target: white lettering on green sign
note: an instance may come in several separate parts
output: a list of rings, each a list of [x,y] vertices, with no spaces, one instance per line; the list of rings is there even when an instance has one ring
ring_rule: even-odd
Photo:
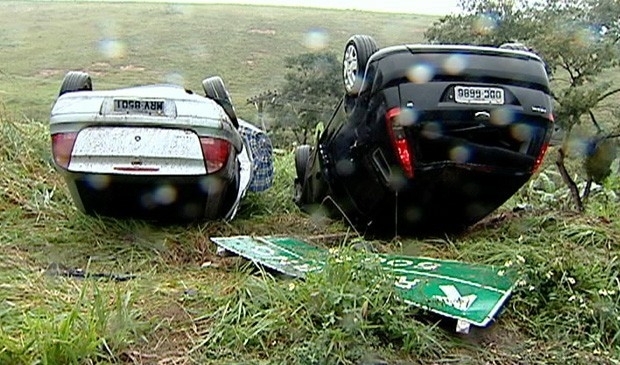
[[[441,265],[437,263],[431,262],[420,262],[414,267],[416,268],[429,271],[433,271],[439,268]]]
[[[395,282],[395,286],[402,289],[409,290],[411,289],[420,283],[420,279],[414,279],[413,281],[409,281],[408,277],[406,276],[400,276]]]
[[[466,311],[470,308],[473,303],[477,298],[476,294],[471,294],[466,296],[462,296],[458,289],[453,285],[440,285],[439,288],[444,294],[446,296],[434,296],[433,298],[438,300],[444,303],[461,311]]]
[[[438,269],[442,265],[438,263],[426,261],[420,262],[414,265],[414,261],[400,258],[389,260],[384,257],[380,257],[380,263],[389,266],[396,268],[406,268],[411,267],[414,269],[418,269],[426,271],[433,271]]]

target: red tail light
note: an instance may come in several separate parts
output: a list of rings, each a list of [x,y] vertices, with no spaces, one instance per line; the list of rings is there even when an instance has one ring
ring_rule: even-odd
[[[545,143],[542,147],[535,161],[534,165],[532,169],[532,173],[536,172],[539,168],[543,161],[545,155],[548,148],[548,143]]]
[[[536,159],[532,169],[532,173],[536,172],[540,167],[543,161],[545,155],[548,149],[549,145],[548,143],[545,143],[542,147]],[[549,113],[549,119],[553,125],[554,121],[555,123],[555,117],[553,113]],[[553,129],[552,127],[551,130]]]
[[[414,160],[414,156],[411,149],[403,126],[399,123],[398,118],[400,114],[400,108],[393,108],[388,111],[386,115],[386,123],[389,136],[398,160],[407,178],[413,178],[414,176],[413,164]]]
[[[209,137],[202,137],[200,140],[204,159],[208,173],[213,173],[219,171],[227,162],[230,155],[232,145],[227,141],[222,139]]]
[[[65,169],[67,169],[71,159],[71,155],[78,132],[71,132],[69,133],[58,133],[52,135],[52,151],[54,160],[56,164]]]

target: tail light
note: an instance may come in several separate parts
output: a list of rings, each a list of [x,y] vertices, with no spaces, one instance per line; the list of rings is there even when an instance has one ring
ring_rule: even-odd
[[[414,178],[414,172],[413,168],[414,156],[410,147],[405,131],[404,126],[402,126],[398,120],[400,113],[400,108],[393,108],[388,111],[386,115],[386,125],[390,139],[400,165],[403,170],[406,177],[409,178]]]
[[[536,172],[539,168],[543,161],[545,155],[548,148],[549,143],[544,143],[535,161],[534,165],[532,169],[532,173]]]
[[[536,159],[532,169],[532,173],[536,172],[540,167],[542,163],[549,146],[549,142],[545,143],[544,143]],[[552,125],[555,121],[555,117],[553,113],[550,113],[548,117]],[[550,131],[554,129],[550,128]]]
[[[52,152],[55,163],[64,169],[68,169],[71,158],[72,152],[78,132],[70,132],[68,133],[58,133],[52,135]]]
[[[222,139],[209,137],[202,137],[200,140],[204,159],[208,173],[214,173],[220,170],[227,162],[231,152],[232,145],[227,141]]]

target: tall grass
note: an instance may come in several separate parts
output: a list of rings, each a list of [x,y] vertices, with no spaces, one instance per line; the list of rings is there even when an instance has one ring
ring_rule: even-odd
[[[1,304],[0,363],[30,363],[36,360],[50,364],[121,361],[137,354],[163,359],[171,356],[203,363],[235,362],[350,364],[368,359],[449,361],[460,357],[478,365],[489,361],[523,363],[610,363],[619,357],[620,328],[618,267],[618,176],[611,176],[602,187],[595,187],[585,215],[573,214],[562,203],[567,193],[552,169],[545,169],[496,213],[462,235],[421,239],[400,238],[392,242],[373,242],[386,250],[515,267],[520,274],[519,285],[497,324],[481,333],[479,343],[461,339],[421,317],[394,297],[389,280],[372,265],[360,265],[359,253],[343,250],[351,259],[332,263],[324,273],[310,275],[306,281],[290,280],[249,269],[237,258],[218,258],[208,237],[236,234],[286,234],[300,236],[345,231],[347,227],[337,222],[320,225],[300,213],[292,203],[293,160],[291,151],[276,155],[276,183],[267,193],[248,196],[234,222],[208,222],[187,226],[155,226],[140,221],[87,217],[76,211],[63,183],[50,164],[48,131],[43,124],[3,111],[0,118],[0,249]],[[95,271],[133,272],[138,278],[123,284],[45,276],[45,268],[52,262]],[[356,240],[322,242],[328,246],[352,245]],[[172,338],[181,341],[175,350],[161,345]],[[498,341],[503,347],[490,351],[487,345]],[[518,344],[500,339],[518,338]]]
[[[432,325],[424,324],[413,318],[415,311],[399,300],[394,290],[393,281],[377,263],[370,263],[361,252],[344,249],[329,259],[323,272],[310,274],[305,281],[295,280],[278,280],[265,271],[260,271],[255,275],[248,275],[227,294],[217,299],[216,311],[200,316],[195,320],[208,322],[209,326],[195,350],[207,358],[243,358],[248,355],[268,358],[275,363],[332,364],[354,364],[366,358],[377,358],[402,354],[413,354],[420,358],[433,359],[444,353],[449,345],[442,341],[444,335]]]

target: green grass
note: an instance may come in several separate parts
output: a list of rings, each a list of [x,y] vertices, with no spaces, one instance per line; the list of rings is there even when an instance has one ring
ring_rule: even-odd
[[[100,4],[76,2],[64,3],[2,1],[0,5],[1,28],[0,37],[0,99],[30,117],[45,119],[67,70],[87,70],[93,75],[95,88],[110,88],[144,83],[170,81],[181,82],[188,88],[201,91],[201,80],[210,75],[222,75],[241,114],[251,118],[254,111],[252,106],[245,106],[245,99],[266,90],[276,88],[284,78],[284,57],[324,47],[340,54],[344,41],[354,33],[370,33],[382,44],[422,41],[422,33],[436,18],[428,16],[377,14],[367,12],[244,6],[146,3],[114,3]]]
[[[277,155],[275,186],[264,194],[249,196],[234,222],[205,222],[188,226],[156,226],[140,221],[86,217],[75,210],[62,180],[50,164],[47,114],[66,69],[85,69],[94,74],[96,87],[111,87],[162,80],[173,70],[183,75],[188,87],[198,88],[202,77],[218,73],[226,79],[236,101],[279,84],[284,56],[304,51],[303,39],[308,30],[320,26],[330,35],[328,46],[336,52],[351,33],[370,33],[383,44],[416,39],[433,18],[342,11],[226,6],[1,2],[0,108],[0,364],[73,364],[96,363],[168,364],[194,363],[319,364],[353,364],[378,358],[401,364],[618,364],[620,360],[619,252],[620,230],[618,199],[620,179],[614,175],[600,192],[594,192],[584,215],[572,214],[565,190],[548,158],[543,171],[499,210],[461,235],[371,242],[382,250],[514,267],[522,275],[518,288],[496,324],[486,329],[477,329],[467,336],[455,335],[398,303],[384,273],[371,265],[362,267],[350,261],[331,263],[325,272],[300,281],[262,272],[237,257],[219,258],[209,237],[243,234],[281,234],[311,236],[328,233],[349,233],[349,238],[316,242],[322,245],[342,248],[343,255],[362,255],[345,248],[356,240],[343,223],[319,221],[304,216],[292,203],[293,156],[289,150]],[[95,272],[132,273],[137,278],[123,282],[55,276],[48,268],[53,263]],[[115,36],[126,45],[122,58],[109,58],[99,53],[98,40]],[[252,109],[241,108],[247,119],[253,117]],[[141,71],[120,68],[129,65],[144,67]],[[275,31],[257,34],[252,29]]]

